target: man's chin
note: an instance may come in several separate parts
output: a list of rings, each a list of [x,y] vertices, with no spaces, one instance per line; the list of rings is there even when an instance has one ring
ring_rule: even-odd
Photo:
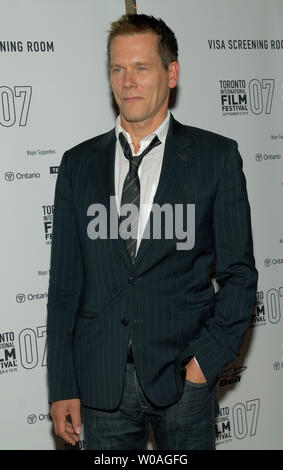
[[[142,114],[128,113],[121,113],[121,114],[126,121],[130,123],[136,123],[145,121],[147,118],[147,116]]]

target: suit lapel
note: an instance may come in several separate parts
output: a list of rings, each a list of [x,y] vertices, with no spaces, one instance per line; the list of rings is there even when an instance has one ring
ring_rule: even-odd
[[[184,135],[184,127],[175,120],[171,114],[170,124],[167,136],[164,153],[162,167],[159,182],[153,203],[161,206],[167,202],[173,206],[180,192],[187,179],[194,159],[193,146],[193,141],[186,131]],[[138,265],[150,248],[152,244],[152,239],[148,238],[142,238],[133,269]],[[151,211],[147,224],[152,224],[152,213]]]
[[[94,189],[95,199],[106,208],[108,233],[109,235],[110,225],[112,222],[114,227],[116,222],[118,225],[118,212],[115,197],[115,164],[116,142],[115,130],[113,128],[103,139],[103,141],[98,144],[95,149],[97,153],[91,168],[92,177],[94,181]],[[119,236],[111,240],[116,249],[117,248],[122,259],[128,269],[131,269],[132,264],[123,239]],[[111,201],[111,207],[110,204],[110,196],[112,196]],[[110,216],[112,221],[110,223]]]

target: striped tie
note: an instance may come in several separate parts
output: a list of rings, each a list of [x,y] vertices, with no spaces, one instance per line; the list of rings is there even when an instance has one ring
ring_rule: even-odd
[[[119,140],[125,156],[129,161],[129,170],[124,182],[121,200],[121,209],[124,204],[134,204],[139,212],[140,200],[140,183],[138,175],[138,169],[143,157],[155,147],[162,143],[161,142],[156,135],[146,149],[139,155],[132,155],[131,149],[122,131],[119,135]],[[132,263],[135,263],[136,248],[137,244],[138,222],[138,218],[127,225],[127,232],[131,232],[132,236],[125,240],[127,249]],[[121,213],[119,220],[119,225],[127,218],[127,214]]]

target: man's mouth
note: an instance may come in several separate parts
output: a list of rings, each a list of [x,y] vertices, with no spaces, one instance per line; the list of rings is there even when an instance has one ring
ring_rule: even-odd
[[[138,101],[143,99],[143,98],[138,96],[135,96],[131,97],[127,97],[123,98],[123,101],[129,102],[134,101]]]

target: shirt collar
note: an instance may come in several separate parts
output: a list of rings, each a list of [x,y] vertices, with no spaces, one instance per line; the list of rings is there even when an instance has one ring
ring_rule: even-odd
[[[168,109],[167,114],[167,115],[165,119],[161,124],[154,132],[147,136],[142,139],[141,142],[139,153],[143,150],[140,149],[144,149],[156,134],[157,136],[161,142],[161,143],[165,142],[169,126],[170,117],[170,113]],[[132,144],[132,140],[130,134],[126,131],[125,131],[121,125],[120,115],[119,115],[116,120],[115,129],[116,138],[118,138],[119,133],[122,132],[125,136],[133,151]]]

